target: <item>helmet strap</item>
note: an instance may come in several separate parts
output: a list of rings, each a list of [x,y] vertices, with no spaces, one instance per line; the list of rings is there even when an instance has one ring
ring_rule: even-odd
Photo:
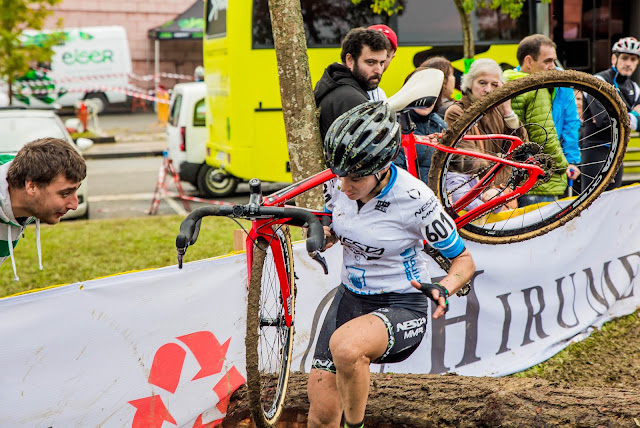
[[[389,172],[388,168],[382,176],[380,172],[378,172],[374,174],[376,178],[377,182],[376,186],[373,188],[372,192],[375,192],[375,196],[376,196],[380,193],[382,189],[377,189],[384,180]]]

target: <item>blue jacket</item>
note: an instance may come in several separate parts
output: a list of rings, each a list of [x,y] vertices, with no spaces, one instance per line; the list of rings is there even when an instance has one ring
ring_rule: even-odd
[[[552,115],[558,137],[561,143],[562,149],[569,164],[578,165],[581,161],[581,157],[579,143],[579,133],[581,125],[577,110],[573,89],[568,87],[559,87],[554,90],[552,105]]]
[[[427,135],[446,131],[447,126],[443,119],[437,113],[433,112],[426,116],[422,116],[412,111],[410,113],[412,121],[416,124],[415,135]],[[416,144],[416,149],[419,165],[420,177],[423,182],[427,183],[431,162],[433,152],[433,148],[420,144]],[[402,149],[394,161],[394,164],[406,170],[406,158]]]

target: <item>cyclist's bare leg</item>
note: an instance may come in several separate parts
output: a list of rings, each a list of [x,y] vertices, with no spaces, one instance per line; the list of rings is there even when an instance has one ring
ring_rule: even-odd
[[[387,348],[389,340],[388,332],[384,323],[378,316],[368,314],[358,317],[346,323],[336,330],[330,340],[330,349],[336,369],[336,383],[339,393],[346,421],[354,424],[363,420],[369,391],[370,377],[370,363],[383,355]]]
[[[312,428],[319,427],[329,427],[336,428],[340,425],[342,413],[342,408],[336,382],[336,375],[328,371],[315,369],[312,368],[309,375],[308,382],[308,396],[310,404],[308,419],[308,427]]]

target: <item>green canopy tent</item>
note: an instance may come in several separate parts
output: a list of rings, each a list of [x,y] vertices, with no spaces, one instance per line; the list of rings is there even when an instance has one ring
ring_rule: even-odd
[[[154,73],[156,77],[156,86],[157,86],[159,71],[160,41],[169,40],[202,40],[204,29],[204,4],[203,0],[196,0],[194,4],[181,14],[162,25],[148,30],[148,38],[154,41]]]

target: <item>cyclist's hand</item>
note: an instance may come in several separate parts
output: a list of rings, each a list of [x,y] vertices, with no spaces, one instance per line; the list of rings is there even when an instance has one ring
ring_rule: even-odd
[[[578,167],[574,165],[570,164],[567,168],[566,173],[567,177],[572,180],[574,180],[578,178],[581,173]]]
[[[325,247],[321,250],[324,251],[330,248],[337,242],[337,238],[334,233],[332,233],[330,226],[323,226],[324,230],[325,242]]]
[[[423,293],[438,305],[433,314],[433,318],[437,319],[444,315],[448,310],[448,302],[449,292],[445,287],[438,283],[431,284],[429,283],[421,283],[415,280],[411,280],[412,286]]]

